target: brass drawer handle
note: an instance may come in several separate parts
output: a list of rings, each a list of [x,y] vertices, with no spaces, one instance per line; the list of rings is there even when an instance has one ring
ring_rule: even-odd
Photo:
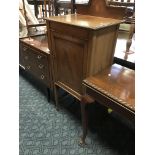
[[[28,58],[28,56],[25,56],[24,59],[27,60]]]
[[[23,47],[23,49],[25,52],[28,48],[27,47]]]
[[[44,75],[41,75],[41,79],[44,79]]]
[[[30,69],[31,67],[32,66],[27,66],[27,69]]]
[[[45,66],[41,64],[37,67],[39,67],[41,69]]]
[[[40,59],[43,57],[40,55],[38,55],[37,58]]]

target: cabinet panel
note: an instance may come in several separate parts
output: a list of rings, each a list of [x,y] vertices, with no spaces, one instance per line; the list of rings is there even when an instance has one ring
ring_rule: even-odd
[[[79,93],[82,93],[82,88],[81,84],[83,77],[83,72],[84,56],[85,46],[86,46],[84,42],[82,43],[79,39],[79,43],[78,41],[74,41],[70,38],[71,39],[66,40],[66,38],[55,36],[54,37],[54,45],[55,65],[57,74],[55,75],[56,77],[56,81],[59,81],[63,83],[74,90],[75,91]]]

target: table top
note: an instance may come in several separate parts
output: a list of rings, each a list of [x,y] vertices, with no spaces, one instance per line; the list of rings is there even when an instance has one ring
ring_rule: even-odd
[[[122,66],[117,64],[115,64],[101,72],[93,76],[91,76],[85,79],[84,82],[85,85],[90,87],[107,96],[128,107],[133,110],[135,110],[135,71]]]
[[[116,25],[121,23],[122,22],[124,21],[110,18],[106,18],[93,16],[88,15],[72,14],[68,14],[70,15],[57,16],[53,16],[46,18],[45,19],[49,21],[53,21],[62,23],[71,25],[81,27],[95,30],[107,27],[112,25]]]

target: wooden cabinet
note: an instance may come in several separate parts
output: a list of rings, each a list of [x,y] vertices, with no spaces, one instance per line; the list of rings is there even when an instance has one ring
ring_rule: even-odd
[[[113,19],[108,18],[96,17],[84,15],[74,14],[76,15],[69,15],[53,17],[47,18],[48,40],[49,46],[51,53],[51,59],[53,63],[54,69],[54,73],[53,73],[55,85],[60,87],[67,91],[71,94],[78,99],[81,99],[81,96],[84,92],[82,85],[82,80],[89,76],[94,74],[98,72],[111,65],[113,61],[115,47],[119,25],[121,21]]]
[[[32,37],[30,41],[29,38],[20,39],[20,63],[23,63],[21,64],[25,69],[26,71],[32,74],[41,81],[49,87],[51,87],[52,83],[52,80],[50,70],[50,54],[47,44],[48,46],[47,41],[45,38],[45,36],[39,36],[35,37]]]

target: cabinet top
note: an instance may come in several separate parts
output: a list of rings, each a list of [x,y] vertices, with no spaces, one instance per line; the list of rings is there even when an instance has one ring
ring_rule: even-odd
[[[70,15],[57,16],[53,16],[46,18],[45,19],[49,21],[59,22],[62,23],[71,25],[81,27],[95,30],[107,27],[112,25],[116,25],[121,23],[124,21],[122,20],[115,19],[109,18],[99,17],[87,15],[73,14],[68,14]]]

